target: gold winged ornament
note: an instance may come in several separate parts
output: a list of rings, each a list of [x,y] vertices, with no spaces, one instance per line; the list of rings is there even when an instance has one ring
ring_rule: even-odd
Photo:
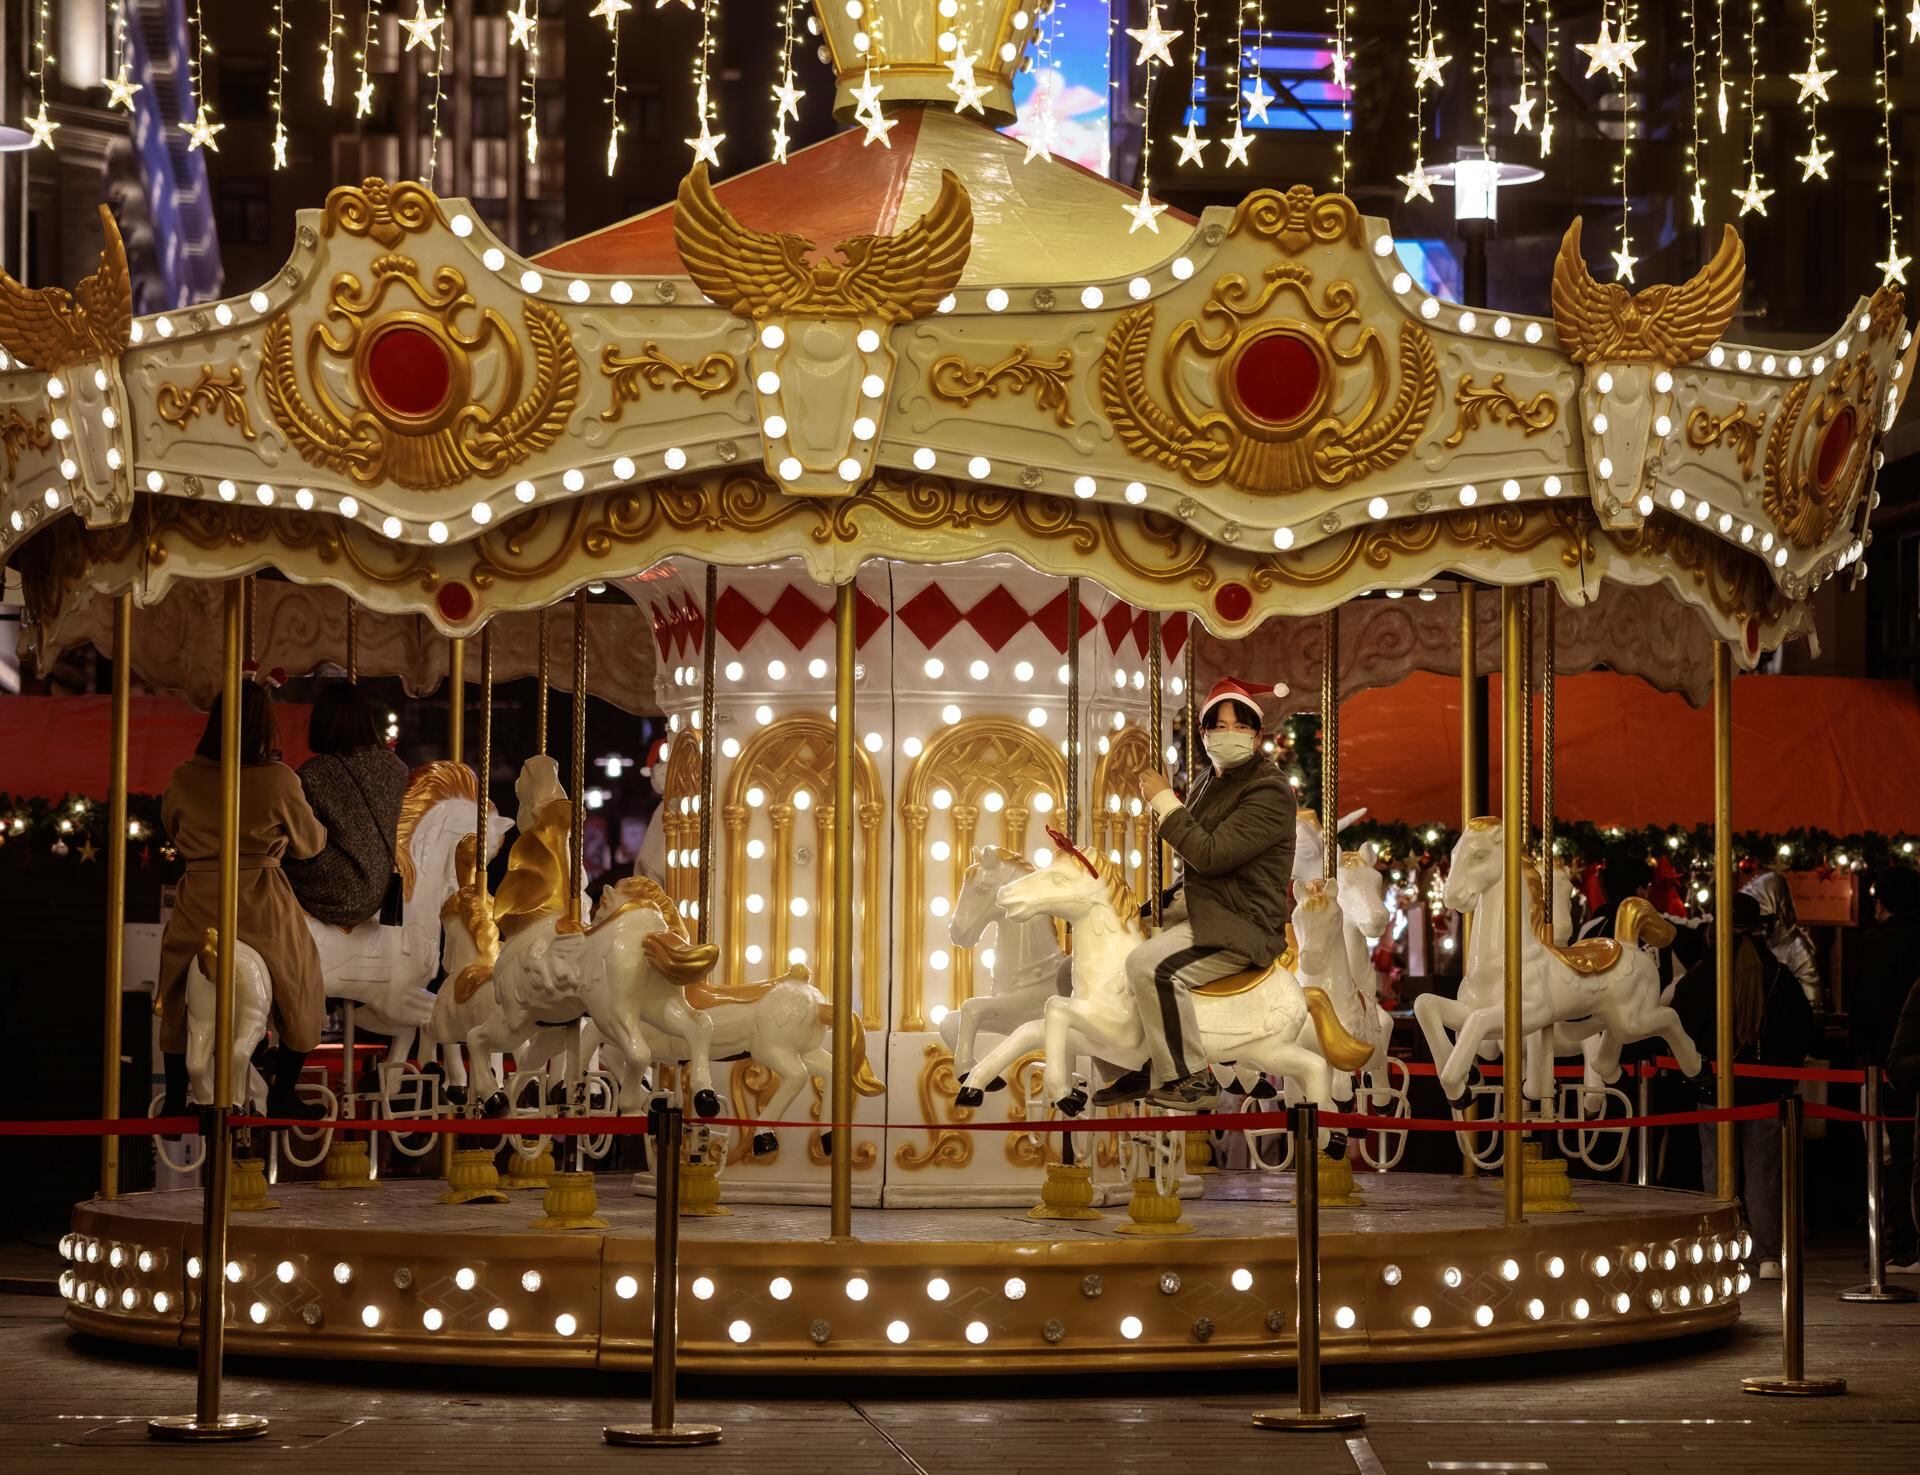
[[[1574,362],[1647,363],[1670,369],[1698,358],[1723,336],[1740,302],[1744,283],[1744,248],[1738,233],[1729,225],[1713,258],[1684,285],[1656,284],[1633,294],[1617,283],[1601,284],[1590,274],[1581,251],[1582,220],[1577,216],[1566,232],[1555,264],[1552,293],[1554,317],[1559,340]]]
[[[118,357],[130,344],[132,315],[130,274],[123,241],[109,206],[99,205],[104,242],[99,266],[70,293],[58,287],[28,289],[0,270],[0,344],[19,365],[51,373],[97,357]]]
[[[854,235],[833,248],[838,261],[812,260],[817,244],[797,234],[761,231],[744,226],[716,197],[704,162],[687,174],[677,194],[675,241],[688,275],[708,298],[739,316],[760,320],[777,314],[839,318],[874,317],[895,324],[931,313],[959,281],[970,252],[973,220],[969,196],[954,173],[943,170],[939,195],[918,221],[894,235]]]

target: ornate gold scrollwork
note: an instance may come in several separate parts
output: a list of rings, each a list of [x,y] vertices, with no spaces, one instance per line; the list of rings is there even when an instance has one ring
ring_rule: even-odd
[[[1751,479],[1760,436],[1765,429],[1766,413],[1750,414],[1746,401],[1742,400],[1727,414],[1716,417],[1703,406],[1696,406],[1689,412],[1686,422],[1686,441],[1698,453],[1724,443],[1734,449],[1744,479]]]
[[[29,422],[16,407],[9,407],[4,417],[0,417],[0,446],[4,447],[9,477],[15,473],[19,458],[28,447],[44,450],[51,446],[52,440],[49,418],[43,415]]]
[[[1789,602],[1773,582],[1763,562],[1736,545],[1711,534],[1698,524],[1659,509],[1638,528],[1610,529],[1596,526],[1593,531],[1624,554],[1665,558],[1704,589],[1717,612],[1743,627],[1754,620],[1767,625],[1778,619]]]
[[[1721,338],[1740,302],[1744,283],[1744,247],[1737,232],[1728,224],[1714,258],[1683,285],[1655,284],[1633,294],[1617,283],[1598,283],[1588,270],[1580,246],[1582,219],[1577,216],[1566,232],[1553,269],[1552,306],[1559,341],[1573,361],[1644,362],[1672,368],[1696,358]]]
[[[102,203],[99,208],[104,243],[97,269],[79,282],[73,294],[59,287],[27,289],[0,270],[0,345],[22,366],[53,372],[95,357],[118,357],[130,344],[132,319],[131,280],[124,244],[110,208]]]
[[[664,354],[652,340],[646,340],[637,354],[624,355],[616,345],[608,344],[602,350],[600,372],[609,382],[614,401],[598,418],[608,422],[620,420],[626,404],[639,401],[642,381],[656,391],[690,389],[702,400],[732,388],[739,380],[738,362],[728,353],[714,351],[694,363],[681,363]]]
[[[1457,415],[1455,427],[1441,444],[1452,450],[1463,443],[1468,433],[1481,427],[1483,415],[1487,423],[1503,423],[1520,430],[1529,438],[1550,428],[1558,419],[1559,405],[1552,392],[1543,390],[1529,400],[1521,400],[1505,387],[1505,373],[1495,372],[1487,389],[1477,388],[1472,377],[1463,375],[1456,389],[1455,400]]]
[[[1571,569],[1594,560],[1592,511],[1578,503],[1563,501],[1540,505],[1509,505],[1488,509],[1457,509],[1421,517],[1408,517],[1352,529],[1341,542],[1330,539],[1305,550],[1265,554],[1247,580],[1257,593],[1279,586],[1310,588],[1334,582],[1360,562],[1375,570],[1389,569],[1398,558],[1423,554],[1437,546],[1485,552],[1524,553],[1545,544],[1560,542],[1560,562]]]
[[[1816,547],[1830,536],[1859,485],[1873,437],[1879,377],[1865,354],[1853,357],[1840,366],[1817,395],[1811,395],[1811,381],[1797,381],[1784,398],[1767,441],[1763,466],[1762,505],[1784,535],[1799,549]]]
[[[1403,321],[1399,336],[1396,394],[1387,402],[1390,373],[1384,344],[1376,330],[1362,324],[1352,283],[1333,281],[1314,302],[1310,269],[1287,262],[1268,267],[1257,289],[1238,274],[1220,278],[1199,316],[1176,327],[1161,358],[1161,378],[1174,403],[1171,413],[1157,401],[1147,381],[1155,307],[1149,302],[1122,315],[1110,331],[1100,360],[1097,384],[1101,404],[1127,451],[1204,484],[1223,479],[1245,491],[1288,494],[1313,486],[1331,489],[1356,481],[1403,458],[1424,430],[1438,392],[1438,367],[1430,336],[1420,325]],[[1313,364],[1313,384],[1299,411],[1280,423],[1268,420],[1244,403],[1236,379],[1243,358],[1269,338],[1286,338]],[[1214,363],[1219,409],[1195,405],[1171,368],[1186,347]],[[1357,410],[1346,419],[1321,411],[1335,400],[1336,377],[1343,369],[1365,363],[1369,386]],[[1307,320],[1266,317],[1274,300],[1289,292],[1297,297]]]
[[[258,438],[248,409],[246,384],[241,366],[234,365],[225,377],[218,376],[212,365],[203,365],[198,381],[185,386],[169,382],[159,384],[155,394],[156,414],[160,420],[184,430],[197,415],[219,409],[226,423],[239,431],[246,441]]]
[[[937,1041],[925,1046],[925,1060],[918,1085],[919,1106],[924,1122],[939,1122],[941,1110],[949,1112],[951,1122],[962,1123],[972,1121],[974,1109],[952,1105],[959,1086],[952,1055]],[[948,1130],[931,1130],[927,1147],[921,1148],[908,1141],[896,1147],[895,1162],[903,1170],[915,1171],[931,1166],[955,1168],[966,1166],[973,1158],[972,1134]]]
[[[1237,208],[1229,228],[1230,237],[1246,233],[1274,241],[1287,255],[1295,255],[1313,245],[1344,242],[1356,247],[1362,244],[1361,218],[1351,199],[1339,193],[1316,194],[1311,187],[1299,183],[1283,193],[1269,189],[1258,190],[1245,198]]]
[[[1904,323],[1904,292],[1890,284],[1884,284],[1875,291],[1870,301],[1868,311],[1869,326],[1868,341],[1874,344],[1894,335]]]
[[[1003,385],[1011,395],[1020,395],[1031,389],[1037,407],[1049,411],[1063,429],[1075,426],[1069,400],[1074,369],[1071,347],[1063,348],[1053,358],[1043,359],[1024,343],[993,365],[974,365],[958,353],[935,360],[928,373],[931,392],[941,400],[966,408],[978,397],[996,397]]]
[[[432,490],[458,484],[476,475],[491,476],[556,442],[577,404],[581,367],[568,327],[552,309],[532,298],[523,302],[523,323],[534,361],[533,383],[515,403],[524,377],[522,344],[499,311],[479,309],[460,270],[444,265],[424,284],[412,259],[388,254],[374,262],[374,283],[364,291],[357,276],[343,272],[332,284],[324,320],[315,322],[305,335],[305,370],[316,399],[308,401],[296,367],[292,325],[284,313],[268,322],[264,342],[262,390],[274,419],[304,460],[368,485],[385,479],[414,490]],[[409,335],[424,354],[438,354],[446,389],[436,405],[418,410],[384,401],[368,368],[376,345],[389,333]],[[506,357],[499,400],[491,406],[471,401],[474,356],[492,348]],[[350,362],[361,405],[338,405],[323,373],[322,356]],[[415,306],[387,307],[388,297],[411,298]],[[471,332],[460,324],[470,312],[479,315]],[[345,323],[345,335],[335,335],[335,323]]]
[[[359,186],[341,185],[328,192],[320,234],[330,237],[337,232],[351,237],[370,238],[388,250],[399,244],[407,234],[424,232],[439,219],[438,198],[425,186],[410,180],[391,184],[377,176],[367,176]]]
[[[676,245],[687,272],[706,297],[744,318],[796,313],[839,318],[874,316],[894,324],[930,313],[959,280],[970,253],[973,223],[970,198],[956,175],[943,169],[937,200],[916,223],[893,235],[857,235],[838,244],[839,264],[811,260],[816,244],[796,234],[759,231],[745,226],[716,198],[704,164],[696,164],[679,187],[674,223]]]

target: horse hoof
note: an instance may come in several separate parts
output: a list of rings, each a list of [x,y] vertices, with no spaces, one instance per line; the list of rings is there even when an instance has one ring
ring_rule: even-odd
[[[720,1103],[716,1092],[711,1089],[703,1089],[696,1092],[693,1099],[694,1113],[701,1118],[711,1118],[719,1115]]]
[[[1328,1136],[1328,1141],[1322,1150],[1324,1155],[1331,1161],[1340,1161],[1346,1157],[1348,1144],[1347,1133],[1339,1130],[1330,1130]]]
[[[778,1142],[776,1133],[770,1130],[763,1130],[755,1133],[752,1140],[752,1153],[756,1158],[771,1154],[777,1150]]]
[[[985,1089],[988,1093],[998,1092],[1006,1089],[1007,1085],[1007,1080],[1003,1077],[996,1077],[993,1081],[989,1083]]]
[[[954,1097],[956,1107],[968,1108],[981,1106],[984,1102],[984,1093],[980,1088],[969,1086],[961,1086]]]
[[[833,1132],[831,1128],[821,1131],[821,1146],[823,1154],[829,1158],[833,1156]]]
[[[443,1095],[448,1104],[455,1106],[463,1107],[467,1104],[469,1097],[468,1087],[464,1085],[450,1085],[445,1088]]]
[[[1087,1093],[1082,1089],[1076,1088],[1056,1102],[1056,1108],[1066,1117],[1077,1117],[1083,1113],[1088,1103]]]
[[[1263,1076],[1257,1081],[1248,1094],[1255,1100],[1271,1100],[1276,1098],[1279,1093],[1271,1080]]]
[[[510,1107],[508,1099],[504,1091],[497,1091],[484,1102],[483,1113],[488,1119],[502,1118],[508,1115]]]

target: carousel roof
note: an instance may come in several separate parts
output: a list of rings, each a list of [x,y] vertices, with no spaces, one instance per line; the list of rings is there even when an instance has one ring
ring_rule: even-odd
[[[973,239],[960,284],[1084,282],[1093,277],[1126,276],[1149,269],[1166,257],[1168,240],[1183,235],[1193,219],[1169,208],[1160,218],[1162,234],[1131,230],[1121,207],[1139,194],[1065,160],[1028,157],[1027,145],[945,107],[901,110],[887,147],[868,146],[863,130],[851,130],[794,153],[787,164],[765,164],[714,186],[717,200],[745,224],[792,233],[823,245],[862,235],[889,235],[924,215],[937,202],[944,170],[962,180],[972,203]],[[677,205],[669,203],[555,248],[535,260],[544,271],[625,275],[676,274],[683,270],[675,236]]]

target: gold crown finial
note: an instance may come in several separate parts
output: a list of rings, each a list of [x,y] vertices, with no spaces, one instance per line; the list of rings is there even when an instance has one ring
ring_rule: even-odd
[[[1015,120],[1011,80],[1025,66],[1028,49],[1055,0],[864,0],[852,5],[839,0],[821,0],[815,6],[828,60],[836,75],[835,115],[843,121],[852,121],[865,106],[854,89],[879,84],[878,105],[883,111],[902,104],[944,104],[995,128]]]

